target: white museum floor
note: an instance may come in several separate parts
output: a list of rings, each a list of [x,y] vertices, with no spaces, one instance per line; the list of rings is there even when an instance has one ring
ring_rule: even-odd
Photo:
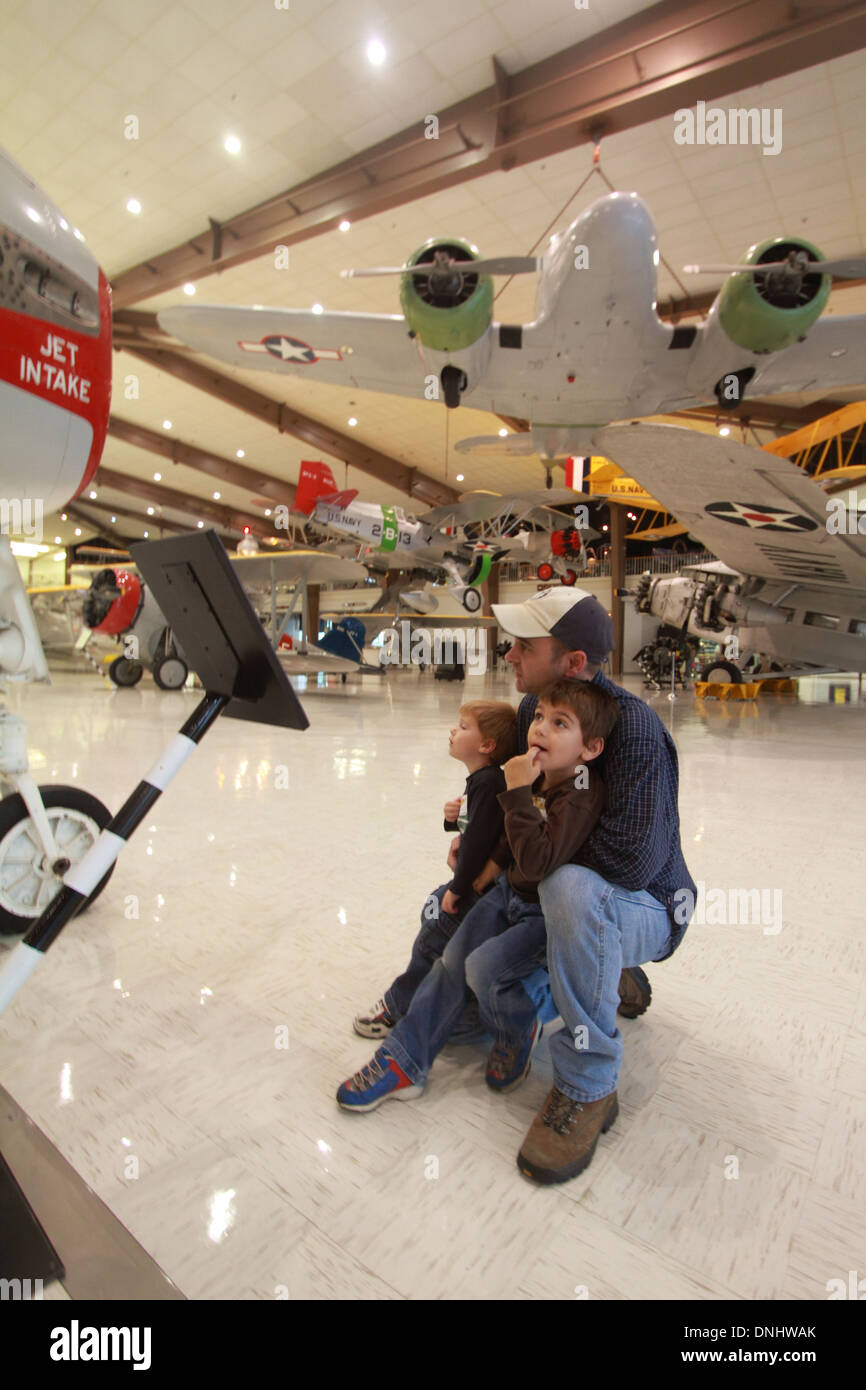
[[[514,693],[503,670],[460,686],[413,670],[324,689],[297,683],[311,726],[302,734],[221,718],[138,830],[94,909],[69,925],[0,1021],[0,1082],[185,1295],[192,1298],[683,1299],[826,1299],[828,1282],[861,1268],[866,1240],[861,1181],[866,1161],[866,894],[864,888],[866,704],[797,703],[790,695],[739,705],[650,697],[678,740],[683,851],[694,878],[713,888],[781,890],[780,923],[693,924],[675,957],[648,969],[655,997],[644,1018],[622,1022],[626,1053],[619,1088],[621,1114],[584,1175],[559,1187],[534,1187],[515,1167],[517,1148],[551,1082],[546,1039],[524,1085],[504,1098],[485,1088],[483,1049],[445,1049],[421,1099],[354,1116],[339,1110],[333,1092],[376,1048],[352,1033],[351,1020],[404,968],[426,892],[447,877],[441,805],[462,788],[461,767],[447,757],[447,733],[461,698]],[[7,706],[27,717],[32,768],[39,782],[79,783],[117,810],[198,700],[192,692],[159,693],[147,675],[135,691],[108,691],[96,673],[64,674],[49,688],[12,689]]]

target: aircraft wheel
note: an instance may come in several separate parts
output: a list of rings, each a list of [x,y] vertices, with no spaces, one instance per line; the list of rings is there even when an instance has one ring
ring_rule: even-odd
[[[111,819],[111,813],[102,802],[80,788],[51,784],[39,788],[60,857],[51,865],[44,863],[43,850],[23,797],[16,793],[0,799],[0,936],[25,933],[59,892],[64,874],[83,857]],[[101,893],[114,869],[113,864],[80,910],[84,911]]]
[[[446,407],[450,409],[457,408],[460,404],[462,394],[466,387],[467,381],[466,375],[462,370],[451,365],[446,365],[442,370],[440,376]]]
[[[705,682],[726,683],[743,683],[743,677],[739,668],[730,661],[722,660],[708,662],[701,672],[700,680]]]
[[[544,581],[550,580],[553,576],[554,571],[551,565],[547,563],[543,563],[538,566],[537,573],[538,579]]]
[[[482,607],[482,596],[478,590],[474,588],[467,588],[462,597],[462,603],[465,609],[470,612],[476,612]]]
[[[144,668],[140,663],[119,655],[110,665],[108,669],[108,674],[113,683],[122,688],[127,688],[136,685],[142,677]]]
[[[188,667],[177,655],[160,658],[153,666],[153,678],[159,688],[165,690],[176,690],[182,688],[188,674]]]
[[[572,569],[567,569],[565,573],[561,578],[562,584],[569,587],[574,585],[577,577],[576,572]]]

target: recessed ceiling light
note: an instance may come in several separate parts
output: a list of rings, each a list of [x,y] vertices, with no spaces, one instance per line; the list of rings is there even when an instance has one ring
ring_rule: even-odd
[[[719,434],[722,436],[728,436],[730,433],[730,428],[726,426],[719,429]]]
[[[143,533],[143,537],[146,538],[144,539],[149,538],[149,533],[146,529]]]
[[[153,506],[149,506],[147,509],[147,514],[151,516],[155,514],[155,510]]]
[[[312,312],[316,314],[321,314],[323,311],[323,306],[319,303],[315,303],[312,307]]]
[[[91,490],[89,493],[89,498],[96,501],[97,495],[96,491]]]
[[[506,428],[502,428],[498,431],[499,437],[507,437],[508,432]]]
[[[169,431],[172,427],[172,422],[167,419],[162,422],[162,428]]]
[[[220,500],[221,494],[219,491],[214,491],[213,496],[214,500]]]
[[[241,149],[241,141],[236,135],[231,134],[225,138],[224,146],[227,151],[232,154],[238,154]]]
[[[111,522],[115,524],[117,519],[116,516],[112,516],[111,518]]]
[[[366,54],[368,61],[375,66],[379,66],[384,63],[386,56],[386,50],[383,43],[378,39],[373,39],[367,44]]]
[[[68,516],[65,512],[61,514],[61,519],[62,521],[66,521],[68,520]]]
[[[461,472],[461,474],[456,475],[456,481],[460,482],[464,480],[464,476]]]
[[[55,544],[61,544],[61,537],[56,535],[55,540]]]
[[[204,526],[204,522],[200,520],[197,523],[198,528],[203,528]]]
[[[135,215],[141,214],[142,206],[139,200],[133,197],[133,198],[128,199],[126,206],[128,212]]]
[[[358,422],[356,417],[350,417],[347,422],[350,427],[356,426]]]
[[[349,230],[351,226],[350,220],[343,219],[339,225],[339,229],[341,232],[345,232]]]
[[[155,472],[153,476],[154,480],[158,482],[162,480],[162,476],[160,472]]]
[[[75,532],[74,534],[79,537],[82,533],[81,528],[75,528]]]
[[[269,517],[272,513],[272,509],[266,507],[265,511],[265,515]]]
[[[238,449],[236,452],[236,457],[240,459],[245,458],[245,451],[242,449]]]
[[[196,286],[191,282],[186,282],[183,286],[184,293],[189,296],[195,295],[196,291]]]

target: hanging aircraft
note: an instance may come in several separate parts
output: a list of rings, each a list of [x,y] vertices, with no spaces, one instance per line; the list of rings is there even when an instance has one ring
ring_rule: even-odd
[[[708,401],[728,410],[748,399],[810,389],[855,386],[866,381],[866,316],[821,318],[834,277],[866,276],[866,262],[861,258],[825,262],[818,249],[800,237],[776,237],[751,247],[743,265],[688,269],[730,273],[703,324],[672,327],[656,313],[659,252],[652,216],[637,193],[614,192],[596,201],[550,241],[543,257],[481,257],[476,247],[458,238],[430,238],[402,266],[344,272],[348,275],[399,275],[402,314],[380,315],[257,307],[175,306],[158,313],[160,327],[193,348],[237,367],[305,377],[314,381],[469,407],[529,419],[530,432],[460,441],[460,450],[559,457],[590,455],[593,431],[606,422],[693,408]],[[527,324],[506,324],[493,320],[493,276],[538,272],[535,318]]]
[[[447,503],[415,518],[397,507],[356,501],[357,490],[340,491],[327,463],[302,461],[295,507],[313,518],[318,525],[357,540],[365,556],[383,556],[405,566],[445,575],[451,592],[469,613],[477,613],[483,603],[480,588],[494,563],[508,556],[538,564],[539,578],[549,579],[559,572],[564,583],[572,585],[587,563],[582,530],[576,526],[555,528],[555,521],[563,518],[553,507],[579,503],[584,495],[569,489],[551,489],[504,496],[487,492],[468,493],[458,502]],[[403,591],[402,602],[420,612],[430,611],[430,597],[422,592]],[[465,528],[474,527],[479,534],[469,537]],[[584,526],[583,534],[598,535]]]
[[[791,460],[727,439],[677,426],[622,422],[597,431],[595,445],[656,497],[718,560],[687,568],[672,576],[644,576],[635,596],[639,611],[655,614],[668,626],[721,645],[729,654],[705,667],[704,679],[737,681],[756,674],[792,675],[831,671],[866,671],[866,513],[825,491]]]

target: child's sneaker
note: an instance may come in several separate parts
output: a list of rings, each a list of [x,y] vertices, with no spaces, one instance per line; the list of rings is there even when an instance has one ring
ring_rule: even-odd
[[[536,1020],[533,1030],[524,1040],[522,1044],[509,1044],[497,1040],[490,1052],[486,1074],[487,1085],[496,1091],[504,1093],[516,1088],[523,1080],[530,1069],[532,1053],[543,1032],[543,1025]]]
[[[361,1036],[372,1038],[387,1037],[398,1021],[390,1013],[383,999],[379,999],[366,1013],[356,1016],[353,1021],[353,1030]]]
[[[407,1100],[422,1094],[423,1086],[415,1085],[383,1047],[376,1052],[370,1063],[339,1087],[336,1098],[342,1108],[357,1111],[367,1111],[375,1108],[385,1100],[392,1097],[399,1100]]]

